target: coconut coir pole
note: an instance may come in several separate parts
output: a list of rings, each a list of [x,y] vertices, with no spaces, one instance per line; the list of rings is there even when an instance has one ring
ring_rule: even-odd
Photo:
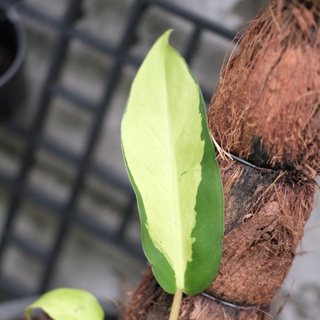
[[[292,264],[297,246],[303,234],[304,225],[312,209],[315,186],[314,179],[320,172],[320,31],[319,24],[320,4],[316,1],[302,1],[284,0],[271,2],[254,21],[242,39],[237,51],[225,66],[210,104],[208,119],[211,133],[219,148],[219,160],[225,195],[225,231],[222,263],[217,277],[204,295],[185,297],[179,319],[267,319],[265,310],[280,287]],[[167,319],[172,300],[171,296],[162,291],[148,270],[133,295],[131,303],[124,316],[126,320]],[[228,152],[254,165],[254,167],[229,159]]]

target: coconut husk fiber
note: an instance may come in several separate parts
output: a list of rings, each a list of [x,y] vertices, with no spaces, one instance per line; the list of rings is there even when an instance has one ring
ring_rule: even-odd
[[[319,53],[320,39],[319,17],[320,13],[320,1],[282,1],[273,1],[253,23],[242,39],[237,53],[231,58],[222,72],[220,82],[212,99],[209,114],[209,122],[210,128],[215,138],[223,149],[260,166],[282,169],[297,169],[304,172],[308,176],[313,178],[320,173],[319,141],[320,137],[319,125],[320,121],[320,57]]]
[[[269,305],[290,269],[306,222],[312,209],[315,186],[314,178],[320,172],[319,142],[320,120],[319,102],[320,84],[320,31],[319,27],[320,1],[278,1],[270,3],[252,23],[247,31],[241,38],[239,45],[221,72],[219,83],[211,101],[208,116],[210,130],[219,154],[218,158],[225,193],[225,233],[223,243],[223,257],[217,277],[204,294],[184,298],[178,319],[240,319],[247,320],[266,319]],[[123,319],[167,319],[173,298],[160,288],[149,269],[143,277],[140,284],[132,296],[131,302]]]

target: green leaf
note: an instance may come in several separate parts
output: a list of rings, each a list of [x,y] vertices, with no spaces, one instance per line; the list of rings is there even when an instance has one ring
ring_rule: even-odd
[[[28,320],[31,320],[31,310],[40,308],[41,309],[54,320],[104,320],[104,312],[97,300],[93,295],[86,291],[75,289],[62,288],[53,290],[43,295],[35,302],[26,308],[26,315]]]
[[[217,273],[220,263],[222,251],[223,223],[223,193],[220,175],[213,146],[208,131],[205,106],[199,86],[182,57],[168,43],[171,31],[167,31],[156,42],[145,59],[138,72],[132,86],[121,128],[123,154],[129,176],[137,197],[141,223],[143,248],[159,283],[168,293],[174,293],[179,289],[188,294],[199,293],[209,286]]]

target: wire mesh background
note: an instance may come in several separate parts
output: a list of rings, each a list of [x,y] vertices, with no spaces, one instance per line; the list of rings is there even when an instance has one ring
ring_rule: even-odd
[[[111,297],[116,300],[122,299],[128,289],[136,282],[144,268],[145,262],[140,243],[140,233],[135,197],[127,179],[121,156],[119,127],[127,96],[133,78],[143,58],[157,37],[170,27],[175,29],[171,42],[186,59],[199,81],[207,103],[214,88],[226,52],[230,47],[230,40],[234,38],[237,23],[228,21],[215,23],[206,10],[205,1],[198,2],[205,7],[200,9],[191,1],[135,0],[103,1],[73,0],[63,1],[28,0],[13,2],[21,15],[27,33],[28,47],[25,70],[28,87],[28,98],[13,118],[0,124],[0,233],[0,300],[38,294],[57,286],[77,286],[91,291],[101,298]],[[252,8],[252,18],[263,1],[257,1]]]

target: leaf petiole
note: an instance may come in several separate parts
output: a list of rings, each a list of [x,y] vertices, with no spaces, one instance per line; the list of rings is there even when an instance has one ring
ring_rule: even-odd
[[[177,320],[178,318],[181,304],[182,296],[183,293],[181,289],[179,289],[175,292],[174,296],[173,301],[169,318],[169,320]]]

